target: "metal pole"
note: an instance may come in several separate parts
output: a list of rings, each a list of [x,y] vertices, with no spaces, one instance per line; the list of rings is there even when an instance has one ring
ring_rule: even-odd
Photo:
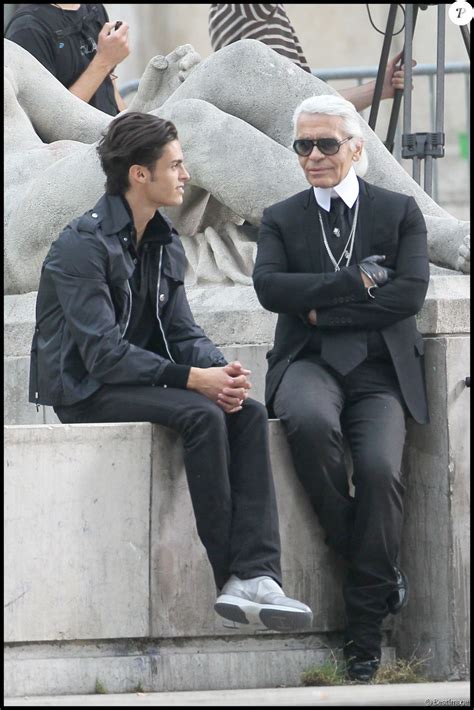
[[[377,118],[382,92],[383,84],[393,33],[398,5],[392,3],[390,6],[382,50],[372,103],[368,124],[374,131]]]
[[[405,6],[405,37],[404,60],[404,101],[403,124],[403,134],[407,135],[411,134],[411,122],[412,100],[411,94],[412,76],[412,42],[414,26],[414,8],[413,4],[407,3]],[[417,158],[413,158],[412,176],[419,184],[419,166]],[[418,173],[418,179],[414,176]]]
[[[446,4],[438,4],[438,35],[437,58],[436,91],[436,115],[435,132],[444,133],[444,92],[445,76],[444,72],[445,50],[445,28],[446,8]]]
[[[430,197],[432,193],[432,178],[433,160],[433,156],[427,155],[424,160],[424,190]]]

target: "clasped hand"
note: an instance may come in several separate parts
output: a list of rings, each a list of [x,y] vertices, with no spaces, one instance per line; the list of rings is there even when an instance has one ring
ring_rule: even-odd
[[[222,367],[200,368],[192,367],[188,379],[187,387],[204,395],[220,406],[227,413],[233,413],[241,410],[243,403],[248,396],[248,391],[252,386],[248,378],[251,371],[242,367],[241,362],[235,361]]]

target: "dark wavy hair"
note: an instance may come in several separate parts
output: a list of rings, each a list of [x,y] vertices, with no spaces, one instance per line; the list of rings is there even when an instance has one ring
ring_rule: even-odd
[[[158,159],[162,156],[165,146],[178,137],[177,130],[173,123],[148,113],[130,112],[121,114],[110,123],[106,132],[97,146],[97,150],[103,170],[106,176],[106,192],[110,194],[124,194],[130,186],[128,174],[130,166],[135,164],[142,165],[151,170]]]

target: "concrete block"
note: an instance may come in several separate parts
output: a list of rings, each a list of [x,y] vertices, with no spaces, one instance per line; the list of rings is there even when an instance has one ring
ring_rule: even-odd
[[[432,266],[428,291],[424,306],[417,317],[417,326],[424,335],[445,334],[458,334],[470,332],[470,275],[455,274],[447,270]]]
[[[151,468],[150,424],[31,426],[5,427],[5,564],[5,641],[11,642],[147,636],[149,632],[149,495]]]
[[[402,554],[402,565],[410,579],[411,599],[406,609],[397,620],[396,631],[397,647],[400,654],[408,659],[414,652],[418,657],[429,659],[425,669],[430,678],[449,680],[469,678],[469,582],[470,578],[469,551],[469,452],[470,394],[464,383],[469,361],[469,337],[458,336],[446,338],[426,338],[425,343],[427,380],[431,421],[429,425],[422,426],[410,421],[404,462],[407,489]]]

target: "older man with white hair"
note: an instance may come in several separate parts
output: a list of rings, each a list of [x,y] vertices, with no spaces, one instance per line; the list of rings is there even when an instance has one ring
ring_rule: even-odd
[[[425,299],[429,278],[426,225],[414,198],[384,189],[362,180],[367,165],[360,119],[353,105],[339,96],[319,96],[304,100],[294,112],[294,149],[311,188],[267,208],[262,217],[253,283],[262,306],[278,315],[273,349],[268,355],[266,402],[270,415],[280,417],[289,442],[296,471],[304,486],[326,535],[326,541],[348,561],[344,592],[346,612],[345,653],[349,678],[362,682],[371,681],[380,663],[383,619],[390,613],[398,613],[408,600],[408,582],[399,565],[404,489],[400,471],[408,415],[421,424],[429,421],[423,369],[423,341],[414,321]],[[352,454],[354,495],[350,494],[345,457],[345,440]]]

